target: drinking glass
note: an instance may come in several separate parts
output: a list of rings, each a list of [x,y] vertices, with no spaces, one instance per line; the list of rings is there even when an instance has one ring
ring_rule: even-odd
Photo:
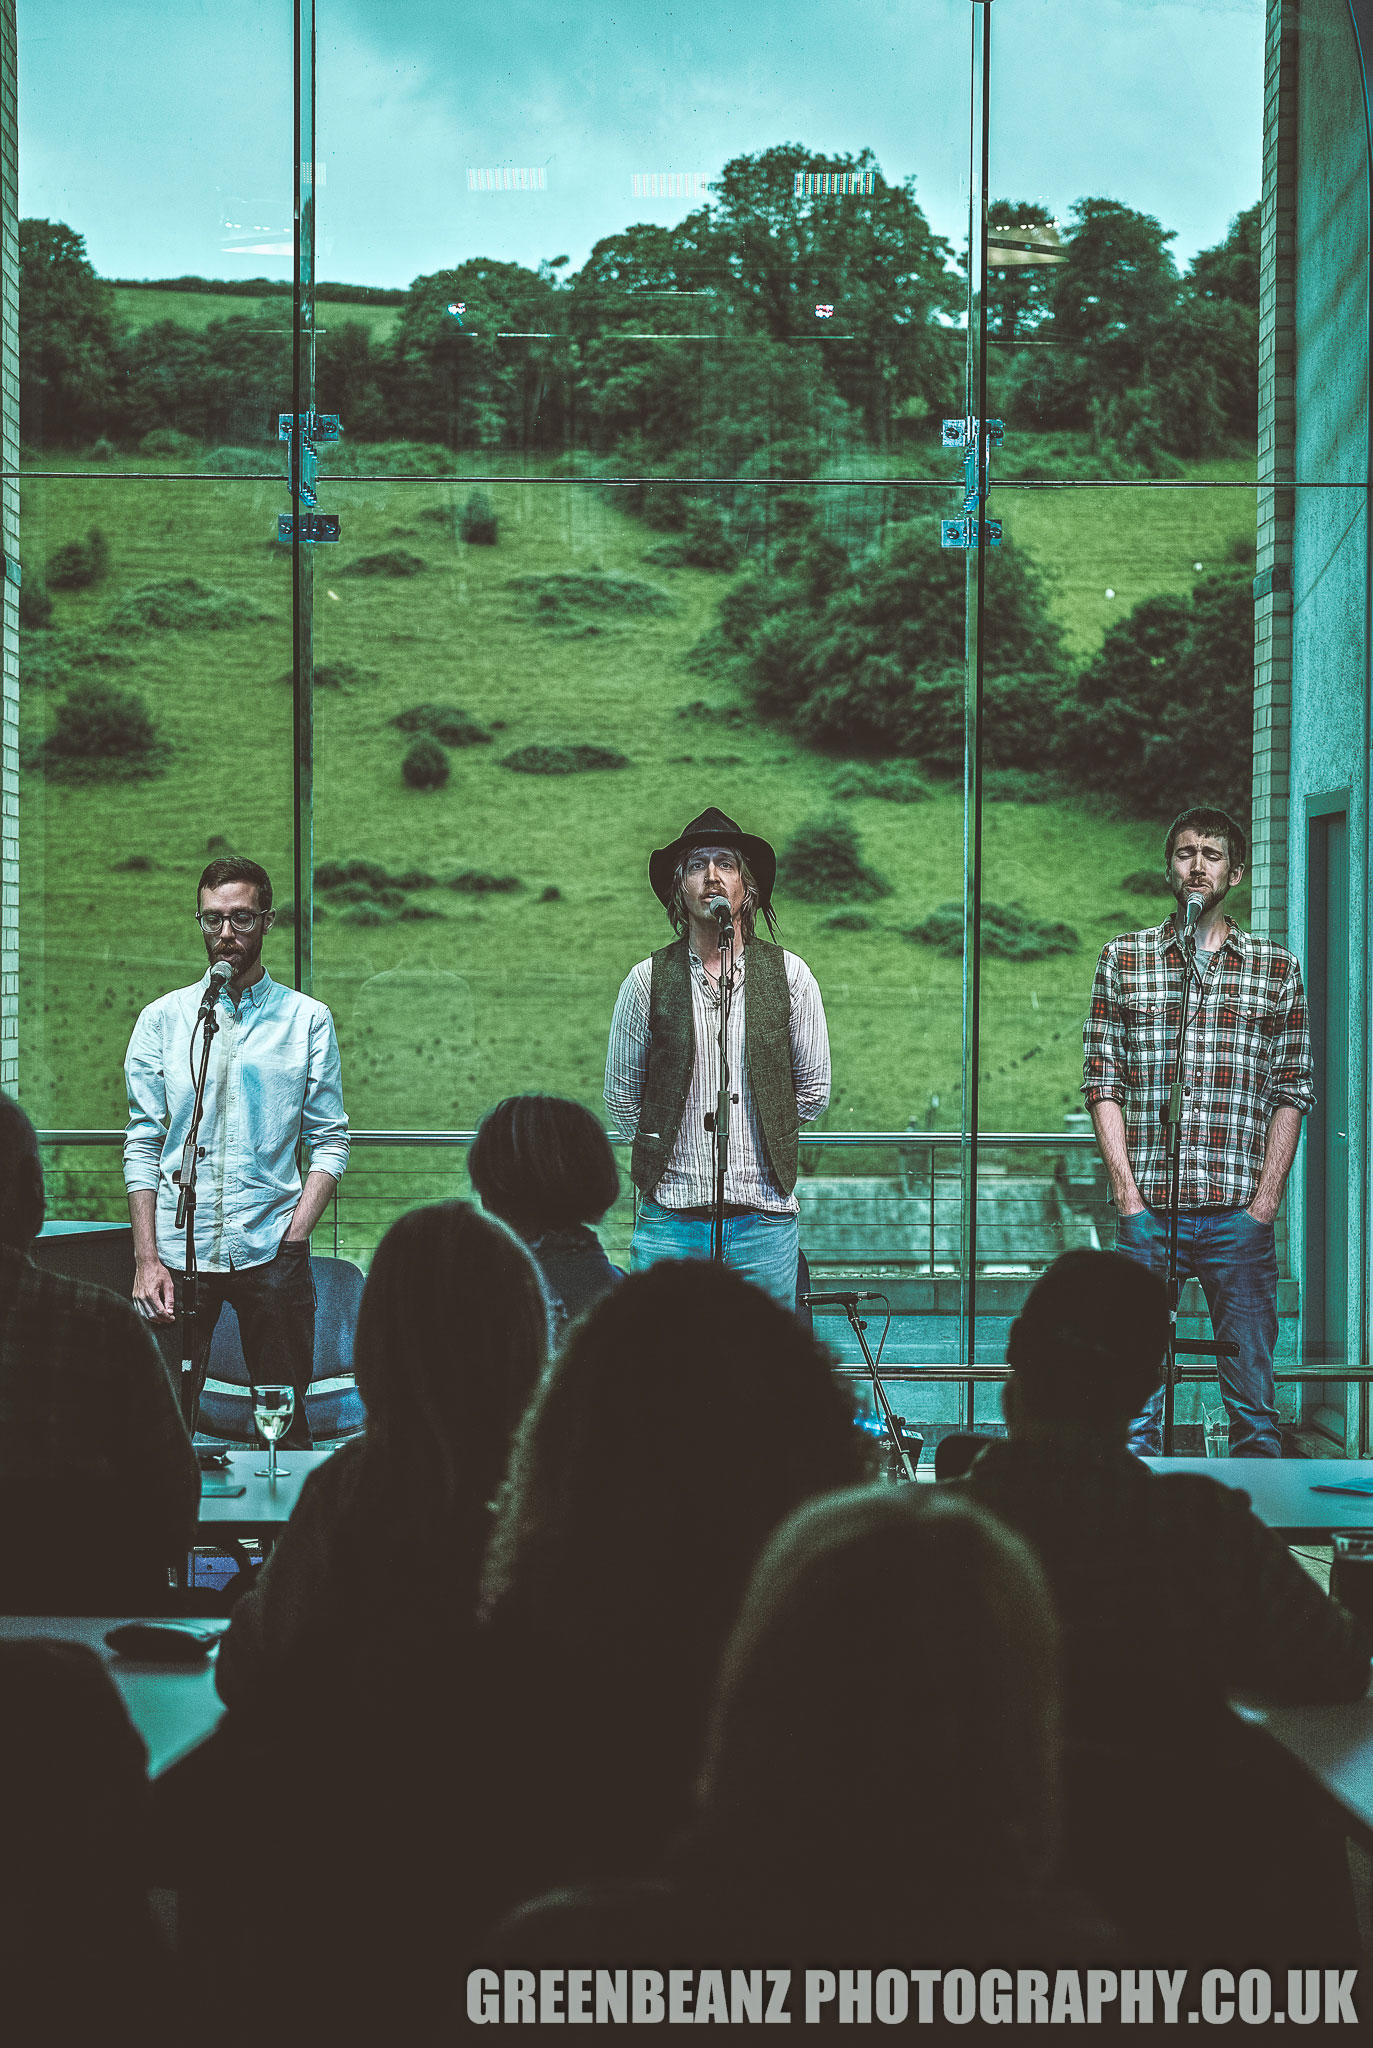
[[[1224,1405],[1215,1405],[1203,1400],[1202,1405],[1206,1458],[1217,1458],[1228,1457],[1229,1419]]]
[[[278,1476],[290,1476],[288,1469],[277,1467],[277,1441],[289,1428],[294,1415],[295,1401],[294,1387],[287,1386],[264,1386],[255,1388],[253,1410],[255,1425],[268,1446],[268,1466],[256,1472],[255,1476],[265,1477],[274,1482]]]

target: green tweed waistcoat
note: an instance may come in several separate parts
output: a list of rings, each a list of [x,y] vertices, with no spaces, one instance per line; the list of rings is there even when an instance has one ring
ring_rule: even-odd
[[[790,1046],[790,996],[782,947],[753,937],[746,946],[746,976],[743,988],[745,1080],[770,1171],[783,1195],[792,1194],[798,1174],[798,1122]],[[688,940],[684,937],[652,954],[647,1075],[631,1162],[632,1179],[644,1195],[652,1195],[664,1175],[679,1133],[696,1054]]]

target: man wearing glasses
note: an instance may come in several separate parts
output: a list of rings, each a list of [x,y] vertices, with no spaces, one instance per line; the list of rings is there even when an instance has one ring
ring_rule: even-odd
[[[275,920],[270,879],[262,867],[242,857],[213,860],[200,877],[197,915],[211,967],[198,983],[166,995],[141,1011],[124,1062],[130,1108],[123,1155],[136,1263],[133,1302],[172,1347],[185,1269],[185,1233],[175,1228],[178,1189],[174,1181],[192,1118],[199,1043],[197,1020],[219,962],[231,969],[214,1002],[218,1031],[212,1042],[201,1131],[194,1243],[199,1281],[189,1427],[194,1429],[214,1325],[226,1300],[237,1313],[248,1374],[254,1385],[291,1383],[296,1394],[294,1419],[284,1443],[306,1449],[311,1441],[304,1400],[313,1365],[315,1298],[309,1262],[309,1236],[333,1195],[348,1159],[348,1123],[341,1097],[339,1053],[330,1012],[322,1003],[273,981],[261,959],[264,936]],[[310,1170],[302,1189],[296,1151],[303,1139],[310,1147]]]

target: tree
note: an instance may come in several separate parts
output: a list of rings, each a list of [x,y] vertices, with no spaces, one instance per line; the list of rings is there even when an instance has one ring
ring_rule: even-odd
[[[1192,262],[1184,281],[1184,289],[1192,296],[1214,302],[1229,301],[1248,307],[1257,313],[1259,301],[1260,268],[1261,204],[1256,204],[1237,215],[1231,223],[1224,240],[1213,248],[1199,252]]]
[[[914,179],[890,185],[867,148],[854,155],[826,155],[785,144],[728,161],[711,190],[710,223],[722,246],[734,302],[746,326],[792,348],[815,348],[838,395],[860,415],[871,439],[883,441],[897,407],[915,404],[931,413],[947,399],[956,364],[957,338],[940,320],[956,316],[963,296],[948,242],[934,234],[914,197]],[[844,177],[864,182],[871,188],[836,192],[824,181]],[[816,305],[834,305],[833,329],[817,321]]]
[[[1108,630],[1102,647],[1080,676],[1068,715],[1061,721],[1058,757],[1062,769],[1078,783],[1114,796],[1141,815],[1177,804],[1180,789],[1197,803],[1215,803],[1242,819],[1249,809],[1252,771],[1254,633],[1252,595],[1248,579],[1230,574],[1201,578],[1189,595],[1167,594],[1147,598]]]
[[[1023,339],[1032,334],[1049,315],[1053,273],[1057,265],[1031,261],[997,266],[994,251],[989,251],[987,302],[988,332],[1002,342]],[[1026,229],[1057,225],[1047,208],[1035,202],[1020,200],[998,200],[988,203],[988,229],[1008,236],[1023,235]]]
[[[27,218],[20,222],[20,300],[22,308],[19,349],[21,430],[23,440],[36,446],[73,446],[89,440],[110,426],[117,388],[114,304],[111,290],[98,279],[86,255],[85,239],[61,222]]]
[[[389,376],[392,416],[405,419],[408,438],[439,442],[453,448],[558,446],[563,432],[568,370],[561,288],[548,265],[538,271],[492,258],[473,258],[455,267],[417,278],[411,286],[392,342]]]

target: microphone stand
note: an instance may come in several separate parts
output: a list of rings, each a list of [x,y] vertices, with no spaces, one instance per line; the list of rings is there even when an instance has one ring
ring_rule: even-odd
[[[181,1362],[181,1407],[188,1435],[193,1427],[194,1352],[198,1306],[198,1274],[195,1239],[195,1219],[199,1150],[198,1140],[204,1109],[204,1103],[211,1043],[219,1028],[215,1013],[220,985],[212,982],[194,1030],[203,1026],[203,1037],[191,1119],[179,1169],[172,1175],[179,1192],[174,1228],[185,1231],[185,1264],[179,1323]]]
[[[706,1113],[704,1122],[713,1135],[714,1157],[714,1182],[711,1235],[711,1261],[718,1264],[724,1263],[724,1212],[732,1101],[728,1051],[728,1033],[733,990],[734,926],[732,918],[719,922],[718,938],[720,959],[718,1037],[719,1079],[715,1111]]]
[[[1179,937],[1185,962],[1179,1028],[1174,1054],[1173,1079],[1159,1116],[1164,1128],[1169,1181],[1166,1281],[1169,1304],[1168,1340],[1165,1361],[1162,1454],[1170,1458],[1174,1453],[1175,1394],[1179,1379],[1178,1355],[1238,1356],[1238,1344],[1226,1341],[1181,1340],[1176,1333],[1181,1286],[1178,1277],[1182,1105],[1184,1058],[1194,982],[1197,978],[1195,932],[1185,926]]]
[[[907,1480],[913,1484],[916,1480],[915,1466],[906,1447],[906,1442],[880,1376],[878,1367],[866,1338],[866,1321],[858,1314],[858,1304],[865,1296],[857,1294],[825,1294],[807,1293],[801,1299],[812,1305],[819,1302],[836,1302],[842,1306],[862,1352],[869,1373],[876,1408],[881,1417],[886,1434]]]

